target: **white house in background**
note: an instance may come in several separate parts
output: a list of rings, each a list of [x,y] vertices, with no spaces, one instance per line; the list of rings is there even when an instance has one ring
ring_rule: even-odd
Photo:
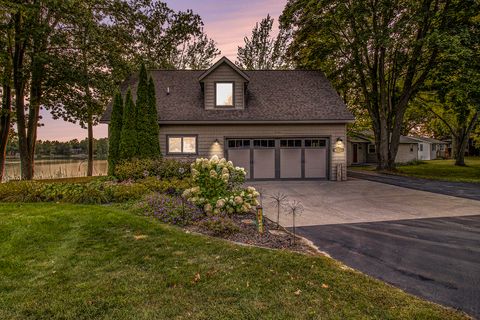
[[[447,149],[447,143],[442,141],[431,138],[421,137],[409,137],[417,141],[418,141],[418,160],[433,160],[439,158],[445,158]]]
[[[347,139],[347,164],[350,165],[370,163],[377,163],[375,141],[372,132],[367,132],[357,133],[349,132]],[[405,163],[417,160],[418,158],[418,141],[410,137],[402,136],[400,138],[398,150],[395,160],[396,163]]]

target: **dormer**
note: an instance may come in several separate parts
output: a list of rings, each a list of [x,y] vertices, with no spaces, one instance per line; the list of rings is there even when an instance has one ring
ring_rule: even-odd
[[[233,63],[227,57],[223,57],[201,75],[200,75],[199,79],[204,95],[204,107],[208,110],[230,110],[241,110],[245,108],[245,93],[249,79],[248,75]]]

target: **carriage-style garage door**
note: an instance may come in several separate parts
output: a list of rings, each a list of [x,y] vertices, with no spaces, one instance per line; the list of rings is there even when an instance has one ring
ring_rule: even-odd
[[[328,162],[328,138],[258,138],[253,139],[247,138],[234,138],[226,140],[226,152],[228,160],[231,160],[236,166],[240,166],[245,168],[247,172],[247,179],[310,179],[327,178]]]

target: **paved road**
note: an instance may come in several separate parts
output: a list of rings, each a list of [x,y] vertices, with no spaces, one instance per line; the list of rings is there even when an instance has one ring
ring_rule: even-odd
[[[377,172],[349,170],[347,175],[352,178],[356,178],[379,182],[388,184],[412,189],[425,191],[469,199],[480,200],[480,184],[473,183],[455,182],[440,181],[425,179],[393,175],[382,174]]]
[[[299,227],[298,232],[315,243],[322,250],[351,267],[396,286],[408,292],[435,302],[460,309],[475,317],[480,318],[480,215],[475,216],[419,219],[364,223],[312,226]]]

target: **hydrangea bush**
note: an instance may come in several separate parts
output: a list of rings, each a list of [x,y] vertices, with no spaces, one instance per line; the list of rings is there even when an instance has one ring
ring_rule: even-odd
[[[258,198],[259,194],[254,187],[241,187],[245,180],[246,173],[244,168],[235,167],[232,162],[225,159],[219,159],[216,155],[210,159],[200,158],[191,164],[192,188],[186,189],[182,196],[191,203],[203,208],[206,213],[216,215],[222,213],[226,213],[230,214],[237,213],[246,213],[251,211],[254,207],[258,205]]]

